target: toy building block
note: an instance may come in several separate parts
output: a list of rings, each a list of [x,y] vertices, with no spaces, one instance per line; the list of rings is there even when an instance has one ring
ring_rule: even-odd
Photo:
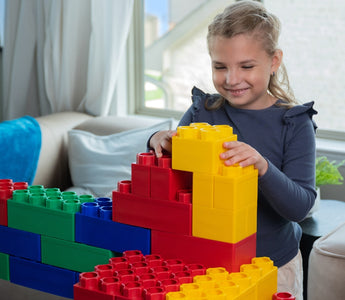
[[[193,276],[205,274],[206,270],[202,265],[192,265],[186,264],[180,259],[165,260],[159,255],[143,255],[139,250],[130,250],[124,252],[122,257],[115,257],[110,259],[108,264],[100,265],[95,265],[94,271],[81,273],[79,282],[74,285],[74,300],[89,300],[93,299],[104,300],[155,300],[165,299],[166,293],[178,290],[181,284],[193,281]]]
[[[177,197],[177,191],[182,190],[191,189],[192,185],[192,174],[188,172],[171,169],[171,156],[165,155],[157,159],[154,153],[137,153],[137,162],[132,164],[132,174],[131,178],[132,188],[132,193],[135,195],[147,197],[158,200],[164,200],[175,201]]]
[[[41,239],[40,235],[33,233],[12,228],[0,225],[0,252],[4,253],[37,261],[41,261]]]
[[[15,190],[13,193],[13,197],[7,201],[8,209],[8,226],[14,228],[63,239],[73,241],[75,237],[75,213],[79,211],[81,204],[76,194],[74,195],[63,192],[57,196],[53,196],[49,193],[47,194],[43,186],[35,185],[37,186],[31,186],[26,190]]]
[[[178,196],[179,191],[192,189],[192,174],[193,173],[189,172],[171,169],[172,160],[171,156],[164,156],[157,159],[157,165],[151,167],[151,199],[162,200],[176,201]]]
[[[9,269],[9,255],[4,253],[0,253],[0,279],[9,281],[10,280]]]
[[[151,166],[156,165],[156,156],[152,153],[137,153],[136,163],[132,163],[132,172],[131,176],[132,186],[132,193],[139,196],[150,197],[151,192],[150,188],[151,184],[150,185],[151,179]]]
[[[181,284],[180,289],[178,292],[167,293],[166,298],[168,300],[183,299],[189,300],[196,299],[215,299],[248,300],[256,300],[254,299],[266,300],[277,299],[282,299],[273,297],[277,289],[277,268],[273,266],[273,262],[267,257],[253,258],[253,263],[240,266],[242,271],[229,273],[224,267],[207,268],[206,274],[193,277],[193,283]]]
[[[74,271],[80,272],[92,270],[95,265],[99,263],[106,263],[112,257],[118,255],[117,253],[109,250],[88,245],[46,236],[41,235],[41,249],[42,263]]]
[[[64,269],[58,268],[40,263],[12,256],[9,257],[10,268],[10,281],[14,283],[34,289],[64,297],[73,298],[73,286],[78,280],[79,273]]]
[[[181,191],[181,198],[178,194],[178,200],[176,201],[152,200],[151,198],[135,195],[131,193],[131,181],[120,181],[118,184],[118,190],[113,192],[113,201],[114,205],[113,214],[113,221],[135,226],[166,231],[169,232],[174,232],[187,235],[191,235],[192,231],[192,215],[191,194],[185,191]]]
[[[200,238],[192,236],[165,232],[161,231],[153,230],[151,232],[151,251],[154,253],[158,253],[167,258],[173,258],[178,257],[188,263],[200,263],[207,267],[212,267],[223,266],[230,272],[240,271],[240,265],[250,263],[252,258],[256,256],[256,233],[234,244]]]
[[[0,225],[6,226],[8,225],[7,206],[7,200],[11,198],[12,197],[13,189],[13,181],[10,179],[0,179]]]
[[[224,141],[233,141],[237,139],[237,136],[233,134],[231,127],[226,125],[214,125],[212,126],[206,123],[194,123],[188,126],[181,126],[177,128],[177,135],[172,138],[172,167],[173,169],[186,171],[212,174],[217,174],[220,167],[223,163],[219,156],[224,150],[223,145]]]
[[[112,206],[103,206],[105,199],[101,201],[87,202],[82,204],[81,209],[81,213],[76,213],[75,218],[75,241],[81,243],[110,250],[117,252],[122,252],[128,249],[137,249],[145,254],[149,254],[151,251],[151,233],[149,229],[134,226],[120,223],[111,220]]]
[[[193,205],[193,236],[230,243],[236,243],[256,233],[257,225],[257,206],[256,204],[236,211],[205,207]]]
[[[272,298],[272,300],[293,300],[297,299],[290,293],[286,292],[278,292],[280,293],[275,293]]]
[[[214,180],[214,187],[213,208],[228,210],[237,210],[257,204],[258,176],[258,172],[253,165],[242,167],[238,165],[228,166],[223,165],[221,169],[222,171],[221,175],[215,175]]]
[[[223,166],[220,167],[221,173],[216,175],[201,173],[194,173],[193,178],[193,236],[226,242],[235,243],[246,237],[251,235],[256,232],[257,196],[257,170],[250,166],[243,168],[239,166]]]
[[[14,190],[22,189],[26,189],[28,186],[27,182],[13,182],[12,179],[0,179],[0,225],[7,226],[8,224],[7,202],[7,200],[11,198]]]
[[[257,295],[260,295],[260,300],[271,300],[273,294],[277,292],[277,274],[278,268],[273,265],[273,261],[267,257],[254,257],[251,264],[245,264],[241,266],[240,271],[246,274],[251,277],[254,282],[255,282],[257,291]]]

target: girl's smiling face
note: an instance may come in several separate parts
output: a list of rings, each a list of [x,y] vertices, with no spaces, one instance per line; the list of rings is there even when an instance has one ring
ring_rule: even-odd
[[[231,38],[227,38],[219,36],[214,36],[209,45],[210,55],[212,63],[212,76],[214,85],[217,91],[234,107],[245,109],[254,109],[254,110],[267,108],[275,103],[277,99],[268,94],[267,90],[271,74],[277,71],[282,59],[282,52],[277,49],[272,57],[269,56],[259,40],[248,34],[240,34]]]

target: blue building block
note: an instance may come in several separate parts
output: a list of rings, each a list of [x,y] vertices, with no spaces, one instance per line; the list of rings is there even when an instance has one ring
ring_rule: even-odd
[[[11,255],[9,260],[10,264],[10,281],[13,283],[56,295],[73,299],[73,286],[79,279],[79,273],[65,269],[63,269],[20,258],[12,256]]]
[[[39,234],[29,232],[0,225],[0,252],[4,253],[37,261],[41,261],[41,238]]]
[[[151,231],[148,229],[124,224],[110,220],[84,215],[80,213],[76,213],[75,218],[75,238],[76,242],[88,244],[89,245],[106,249],[121,253],[129,249],[136,249],[141,251],[145,255],[151,253]]]

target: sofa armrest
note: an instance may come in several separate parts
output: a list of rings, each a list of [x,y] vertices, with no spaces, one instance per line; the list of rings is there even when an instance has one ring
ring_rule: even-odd
[[[68,165],[67,145],[68,131],[86,120],[94,118],[93,116],[84,113],[74,112],[59,112],[36,118],[41,128],[42,140],[41,150],[35,177],[33,184],[38,184],[43,185],[46,187],[60,187],[62,190],[72,185]]]

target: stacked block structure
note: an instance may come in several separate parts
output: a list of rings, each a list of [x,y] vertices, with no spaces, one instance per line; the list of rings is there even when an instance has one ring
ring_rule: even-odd
[[[230,127],[198,123],[178,128],[177,135],[173,137],[172,155],[158,158],[152,153],[138,153],[136,162],[132,164],[132,179],[118,182],[111,198],[94,198],[90,195],[79,195],[69,192],[62,192],[57,188],[49,189],[42,186],[29,186],[25,183],[16,183],[9,179],[0,180],[0,278],[21,285],[77,300],[116,300],[203,299],[270,300],[277,289],[277,269],[269,258],[256,258],[256,245],[257,171],[252,167],[242,168],[238,166],[225,167],[218,155],[225,150],[221,147],[224,141],[237,140]]]
[[[133,300],[171,300],[180,299],[193,300],[200,299],[239,300],[272,299],[272,295],[276,292],[277,278],[277,268],[268,257],[253,258],[250,264],[242,265],[239,272],[229,273],[224,267],[207,268],[201,264],[187,264],[179,259],[166,259],[158,255],[143,255],[138,251],[125,251],[122,257],[117,257],[110,259],[108,264],[94,266],[94,271],[81,273],[80,280],[74,287],[74,296],[76,300]]]
[[[250,262],[256,254],[257,177],[257,170],[252,166],[247,167],[233,166],[226,167],[219,157],[224,150],[223,145],[224,141],[233,141],[237,139],[230,126],[220,125],[213,126],[203,123],[195,123],[188,126],[179,127],[172,141],[172,156],[164,156],[157,159],[153,153],[138,153],[136,163],[132,163],[132,174],[131,181],[123,181],[118,183],[118,190],[113,192],[113,221],[151,229],[151,249],[153,253],[158,253],[168,258],[178,257],[189,263],[202,263],[208,267],[224,266],[229,272],[239,271],[240,266]]]
[[[150,246],[151,233],[148,229],[122,224],[112,221],[112,200],[108,198],[95,198],[90,195],[77,195],[73,192],[62,192],[57,188],[45,188],[39,185],[29,186],[25,183],[16,183],[9,179],[2,179],[0,185],[0,278],[21,285],[65,297],[73,298],[73,285],[78,282],[80,272],[90,271],[98,264],[107,263],[110,258],[120,256],[123,251],[129,249],[137,249],[148,255],[151,251]]]

